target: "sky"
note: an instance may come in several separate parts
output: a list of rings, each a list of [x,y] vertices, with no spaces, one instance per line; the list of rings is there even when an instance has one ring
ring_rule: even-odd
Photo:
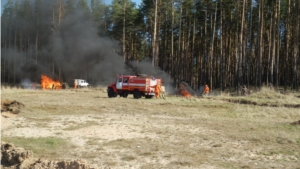
[[[1,0],[1,15],[2,13],[3,7],[7,2],[9,0]],[[136,3],[136,7],[140,7],[139,6],[142,1],[143,0],[131,0]],[[113,0],[103,0],[106,4],[110,4],[112,1]]]

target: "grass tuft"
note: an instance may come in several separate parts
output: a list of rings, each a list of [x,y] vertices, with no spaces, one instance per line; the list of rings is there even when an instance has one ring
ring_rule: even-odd
[[[125,156],[121,158],[123,161],[131,161],[137,159],[133,156],[129,155],[127,156]]]

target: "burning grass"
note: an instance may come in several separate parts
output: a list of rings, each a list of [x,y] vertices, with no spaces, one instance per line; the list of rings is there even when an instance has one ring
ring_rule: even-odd
[[[56,81],[49,77],[45,75],[42,75],[41,78],[41,83],[42,89],[62,89],[62,85],[57,79]]]
[[[299,109],[282,106],[278,107],[262,106],[251,104],[241,104],[230,102],[224,99],[244,99],[262,104],[267,103],[275,103],[286,104],[290,100],[294,104],[299,104],[299,98],[291,94],[268,93],[255,93],[247,97],[210,96],[202,98],[192,97],[188,99],[176,96],[168,96],[168,99],[133,99],[129,97],[125,99],[120,97],[108,99],[106,93],[101,90],[85,89],[84,92],[72,90],[51,91],[39,90],[3,89],[2,98],[18,101],[26,105],[15,119],[8,119],[14,122],[1,131],[3,141],[10,142],[35,151],[33,156],[38,157],[61,159],[80,158],[100,167],[121,168],[181,168],[189,167],[194,168],[238,168],[247,167],[254,168],[258,166],[262,168],[297,168],[299,164],[300,154],[297,150],[300,148],[300,142],[299,125],[291,125],[291,123],[300,120]],[[33,147],[35,142],[37,146]]]

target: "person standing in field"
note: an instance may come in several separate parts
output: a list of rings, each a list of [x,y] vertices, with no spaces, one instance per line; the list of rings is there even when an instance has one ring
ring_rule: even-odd
[[[204,94],[207,96],[209,93],[209,89],[208,85],[205,85],[204,90]]]
[[[155,87],[155,91],[154,91],[156,98],[159,98],[161,89],[159,84],[158,83]]]
[[[247,85],[243,85],[242,90],[242,95],[247,96],[248,94],[248,90],[246,86]]]
[[[161,91],[160,98],[166,99],[165,98],[165,86],[161,86],[161,88],[160,93]]]
[[[35,85],[36,84],[32,83],[32,89],[35,90]]]

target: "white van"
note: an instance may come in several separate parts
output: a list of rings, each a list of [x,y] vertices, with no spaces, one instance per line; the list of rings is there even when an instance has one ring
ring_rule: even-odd
[[[81,79],[74,79],[74,85],[75,89],[77,87],[88,87],[89,83],[88,84],[85,80]]]

